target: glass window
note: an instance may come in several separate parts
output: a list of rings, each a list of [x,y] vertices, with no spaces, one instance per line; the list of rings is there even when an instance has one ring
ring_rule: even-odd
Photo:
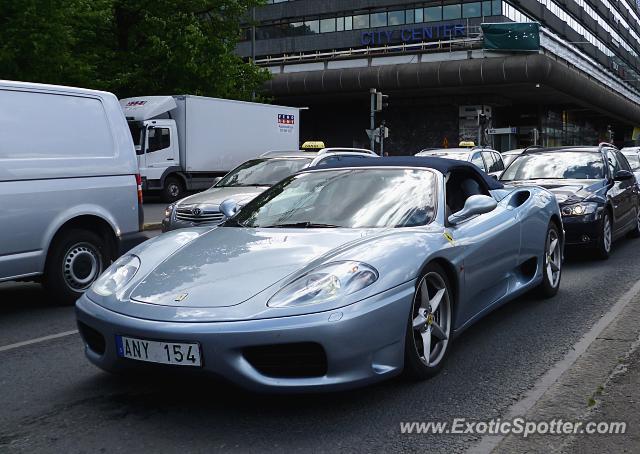
[[[504,170],[505,166],[505,165],[502,158],[500,154],[496,152],[493,153],[496,169],[491,171],[500,171]]]
[[[336,30],[339,31],[343,31],[344,29],[344,17],[340,17],[338,18],[337,19]]]
[[[463,11],[463,18],[468,18],[481,17],[482,14],[481,9],[481,2],[474,2],[472,3],[466,3],[462,5]]]
[[[170,145],[170,132],[169,128],[148,128],[148,147],[147,152],[149,153],[168,148]]]
[[[543,152],[520,155],[505,171],[500,178],[502,181],[545,179],[603,179],[605,170],[602,155],[598,152],[563,151],[561,152]]]
[[[387,26],[387,14],[386,12],[382,12],[380,13],[374,13],[370,15],[370,26],[373,27],[380,27]]]
[[[433,7],[428,7],[424,9],[424,21],[427,22],[432,22],[441,21],[442,19],[442,7],[440,6],[437,6]]]
[[[500,0],[492,0],[492,15],[496,16],[497,15],[501,15],[502,13],[502,1]]]
[[[640,169],[640,157],[635,153],[625,153],[625,156],[632,169],[635,171],[639,169]]]
[[[443,20],[449,20],[460,19],[461,17],[461,6],[462,5],[459,4],[455,5],[447,5],[443,7]]]
[[[290,24],[291,33],[290,36],[299,36],[305,34],[306,34],[306,28],[303,22],[294,22]]]
[[[388,25],[392,26],[393,25],[404,25],[405,23],[405,13],[404,9],[399,11],[392,11],[388,13]]]
[[[492,15],[491,8],[491,2],[490,0],[488,1],[483,1],[482,4],[482,12],[483,16],[490,16]]]
[[[435,174],[428,170],[406,169],[335,169],[319,172],[303,173],[286,178],[248,203],[234,218],[235,223],[249,227],[306,226],[357,228],[382,228],[426,225],[433,220],[436,210]]]
[[[627,159],[623,154],[617,151],[616,150],[615,154],[620,165],[621,169],[631,171],[631,168]]]
[[[418,9],[414,9],[414,22],[416,23],[420,23],[424,22],[424,12],[423,8],[416,8]]]
[[[414,11],[413,9],[409,9],[411,10],[406,10],[406,22],[407,24],[411,24],[415,22]]]
[[[348,16],[344,18],[344,30],[352,30],[353,28],[353,18],[352,16]]]
[[[614,177],[615,175],[621,168],[620,164],[615,153],[610,150],[606,151],[607,159],[611,177]]]
[[[353,16],[353,29],[360,29],[369,28],[369,17],[368,13],[363,15],[357,15]]]
[[[283,179],[293,174],[302,169],[311,162],[311,158],[272,158],[270,159],[258,159],[247,161],[228,173],[215,187],[236,187],[259,186],[271,186]]]
[[[481,152],[478,152],[473,155],[471,160],[470,162],[475,165],[480,169],[484,171],[485,171],[485,167],[484,162],[480,153]]]
[[[330,18],[328,19],[324,19],[320,20],[320,32],[322,33],[335,32],[336,30],[336,19],[334,18]]]
[[[494,172],[493,168],[495,167],[495,163],[492,152],[482,152],[483,158],[485,162],[486,170],[486,172]]]
[[[305,21],[305,25],[308,34],[315,34],[319,33],[319,20],[312,20],[310,21]]]

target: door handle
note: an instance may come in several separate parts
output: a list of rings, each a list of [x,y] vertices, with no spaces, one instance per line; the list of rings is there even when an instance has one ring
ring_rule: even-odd
[[[172,161],[175,159],[173,158],[167,158],[167,161]]]

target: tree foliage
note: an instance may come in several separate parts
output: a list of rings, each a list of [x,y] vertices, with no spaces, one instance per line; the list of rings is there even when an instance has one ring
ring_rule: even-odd
[[[266,71],[243,61],[233,53],[240,33],[240,23],[250,9],[262,0],[1,0],[0,5],[0,78],[80,86],[112,91],[120,96],[186,93],[242,99],[248,99],[269,76]]]

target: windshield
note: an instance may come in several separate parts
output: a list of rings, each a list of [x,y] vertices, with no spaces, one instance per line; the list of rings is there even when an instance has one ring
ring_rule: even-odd
[[[505,167],[509,166],[519,155],[517,154],[502,154],[502,157]]]
[[[624,153],[624,155],[629,163],[632,170],[636,170],[640,169],[640,159],[637,153]]]
[[[527,154],[522,155],[515,159],[502,175],[500,179],[504,181],[543,179],[604,179],[604,164],[602,156],[599,152],[583,152],[559,151],[554,152]]]
[[[246,227],[336,227],[359,228],[388,227],[406,227],[429,224],[435,215],[435,176],[430,170],[361,168],[357,169],[339,169],[294,175],[276,185],[245,206],[231,221]]]
[[[257,159],[248,161],[228,173],[215,187],[263,186],[271,186],[278,182],[284,178],[293,174],[302,169],[311,162],[312,158],[272,158],[270,159]]]

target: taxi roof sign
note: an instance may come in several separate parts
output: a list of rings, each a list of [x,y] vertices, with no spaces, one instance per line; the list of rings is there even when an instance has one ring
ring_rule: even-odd
[[[307,141],[303,143],[301,148],[304,150],[317,150],[325,148],[325,145],[323,141]]]
[[[472,141],[462,141],[460,142],[459,143],[459,147],[474,147],[475,145],[476,144]]]

